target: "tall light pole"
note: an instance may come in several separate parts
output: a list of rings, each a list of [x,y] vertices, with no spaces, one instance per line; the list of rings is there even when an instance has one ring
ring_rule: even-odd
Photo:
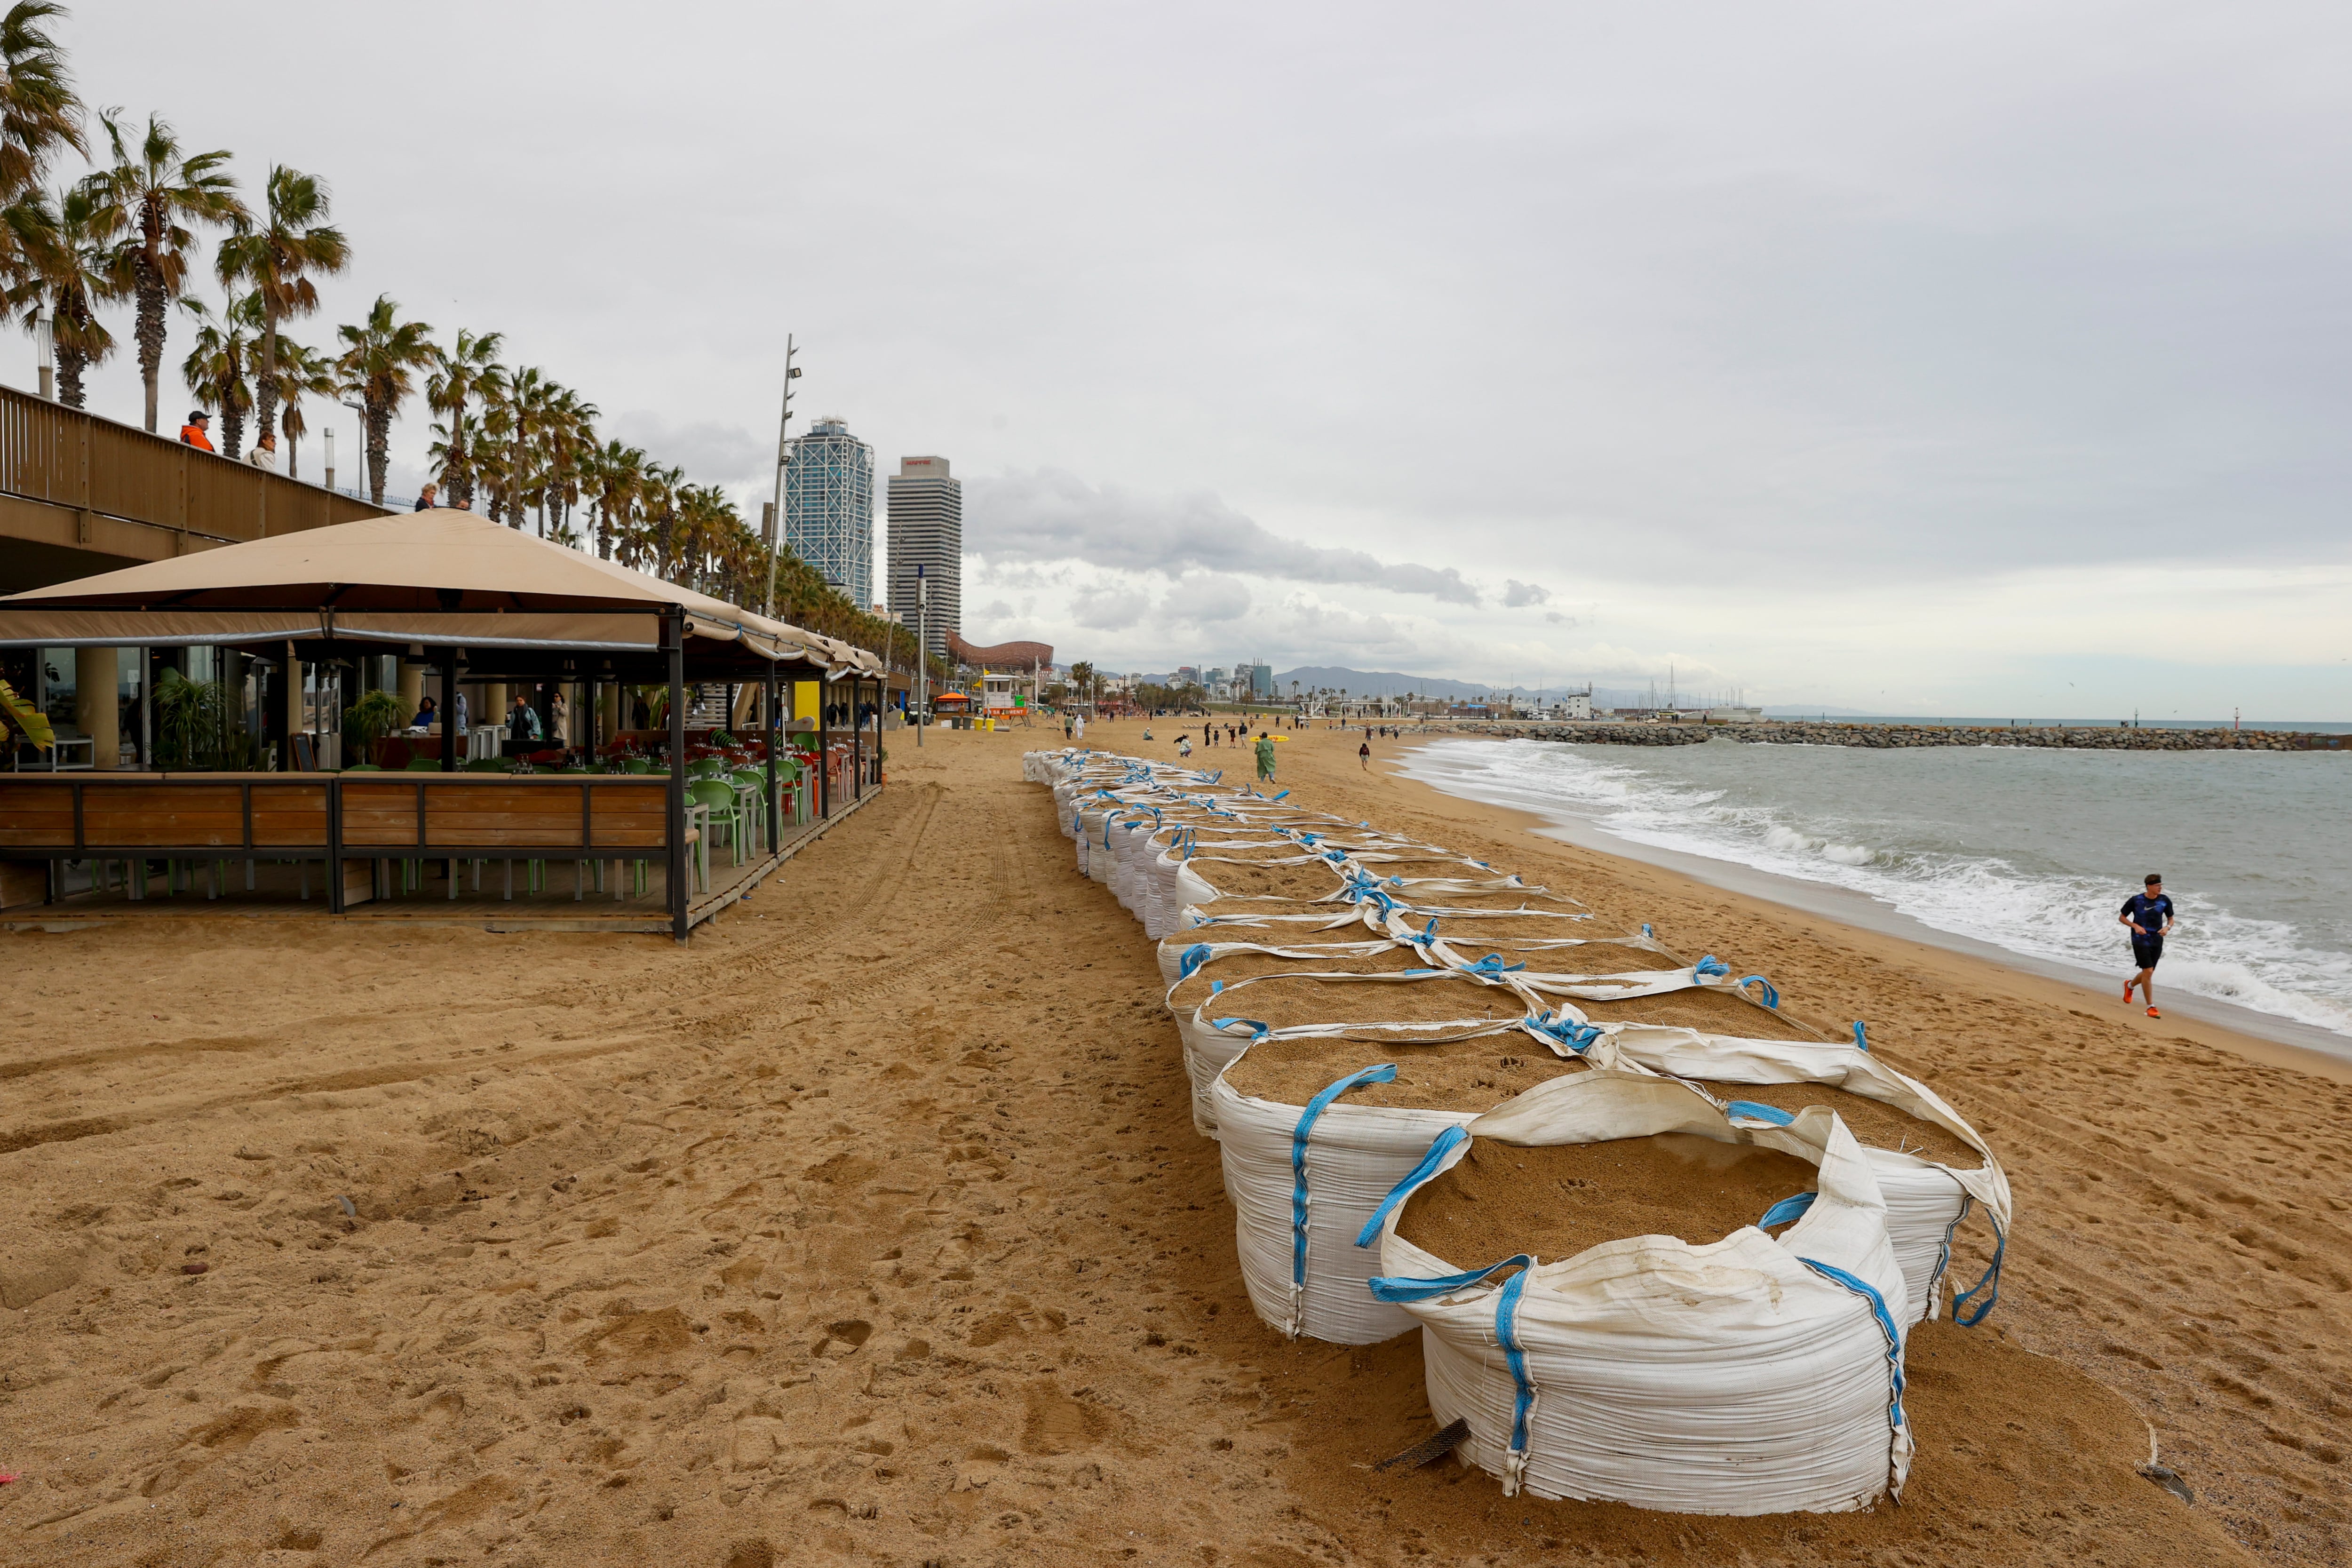
[[[792,381],[803,374],[793,363],[796,349],[793,337],[788,333],[786,361],[777,452],[773,498],[767,521],[766,541],[770,560],[762,614],[772,620],[775,577],[782,517],[782,494],[785,468],[789,461],[788,429],[793,395]]]
[[[918,595],[917,703],[916,724],[918,747],[921,748],[924,742],[923,733],[927,716],[928,646],[927,637],[928,582],[923,564],[919,563],[916,567]]]
[[[39,396],[46,401],[55,401],[54,342],[53,317],[44,309],[37,309],[33,325],[37,353],[37,366]]]

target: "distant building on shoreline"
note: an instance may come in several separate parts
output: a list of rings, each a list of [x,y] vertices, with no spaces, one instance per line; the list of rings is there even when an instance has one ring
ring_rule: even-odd
[[[949,637],[961,635],[961,481],[951,477],[949,459],[935,456],[902,457],[898,472],[887,479],[888,563],[888,603],[891,612],[910,630],[918,626],[917,566],[929,584],[926,623],[929,653],[943,658],[949,654]]]
[[[850,435],[845,420],[829,415],[816,419],[807,434],[794,441],[786,472],[783,541],[792,551],[860,606],[873,603],[874,448]]]

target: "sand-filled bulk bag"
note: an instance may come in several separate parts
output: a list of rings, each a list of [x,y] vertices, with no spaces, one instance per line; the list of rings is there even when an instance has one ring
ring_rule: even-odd
[[[1314,904],[1274,913],[1203,914],[1199,923],[1175,931],[1160,941],[1156,949],[1159,970],[1170,987],[1184,977],[1186,960],[1195,948],[1207,947],[1212,952],[1225,945],[1283,947],[1296,942],[1313,943],[1362,940],[1394,941],[1385,931],[1369,924],[1357,906],[1346,904]]]
[[[1503,1479],[1504,1490],[1685,1512],[1735,1515],[1860,1510],[1903,1485],[1914,1447],[1901,1399],[1906,1287],[1886,1233],[1885,1203],[1870,1163],[1850,1132],[1823,1109],[1803,1113],[1822,1127],[1816,1166],[1800,1156],[1788,1167],[1812,1174],[1812,1202],[1777,1238],[1751,1221],[1710,1236],[1777,1183],[1748,1163],[1789,1153],[1759,1147],[1700,1093],[1672,1080],[1597,1070],[1545,1083],[1437,1141],[1423,1163],[1384,1203],[1364,1235],[1381,1258],[1373,1294],[1406,1308],[1423,1325],[1427,1394],[1435,1421],[1468,1423],[1460,1455]]]
[[[1606,998],[1690,984],[1706,960],[1696,966],[1672,954],[1648,937],[1499,936],[1480,942],[1474,931],[1459,931],[1450,938],[1437,935],[1433,921],[1416,938],[1436,961],[1447,966],[1488,973],[1509,973],[1525,985],[1537,984],[1544,994]],[[1507,918],[1479,924],[1509,926]]]
[[[1719,975],[1693,973],[1687,978],[1674,976],[1668,983],[1610,996],[1575,996],[1575,982],[1555,983],[1538,975],[1521,980],[1528,991],[1557,999],[1559,1006],[1593,1024],[1635,1033],[1660,1031],[1731,1040],[1829,1043],[1833,1037],[1778,1007],[1778,992],[1755,976],[1757,995]]]
[[[1551,1078],[1587,1070],[1589,1063],[1570,1047],[1508,1024],[1484,1026],[1437,1044],[1390,1043],[1378,1029],[1258,1041],[1225,1067],[1210,1087],[1226,1194],[1235,1211],[1237,1247],[1246,1289],[1258,1317],[1283,1334],[1350,1344],[1378,1343],[1412,1329],[1415,1321],[1403,1307],[1375,1299],[1366,1286],[1378,1260],[1355,1242],[1378,1205],[1416,1165],[1439,1134]],[[1611,1060],[1605,1042],[1597,1042],[1601,1060]]]
[[[1186,993],[1182,982],[1170,994],[1192,1089],[1194,1124],[1207,1136],[1217,1136],[1212,1089],[1218,1073],[1253,1040],[1279,1036],[1358,1032],[1393,1045],[1430,1044],[1491,1026],[1514,1027],[1531,1012],[1529,999],[1507,985],[1451,972],[1409,965],[1402,971],[1382,973],[1318,974],[1291,972],[1238,981],[1207,997],[1189,1012],[1178,1011]],[[1575,1035],[1573,1023],[1562,1043],[1581,1044],[1599,1031]]]
[[[1832,1109],[1865,1150],[1886,1203],[1889,1236],[1906,1281],[1914,1321],[1941,1315],[1943,1288],[1958,1227],[1980,1208],[1994,1232],[1990,1262],[1973,1284],[1954,1293],[1955,1320],[1972,1327],[1996,1304],[2006,1238],[2013,1220],[2013,1199],[2004,1172],[1988,1142],[1932,1089],[1848,1043],[1812,1044],[1743,1040],[1651,1030],[1608,1030],[1629,1061],[1687,1080],[1725,1106],[1735,1123],[1765,1139],[1768,1127],[1791,1128],[1808,1107]]]

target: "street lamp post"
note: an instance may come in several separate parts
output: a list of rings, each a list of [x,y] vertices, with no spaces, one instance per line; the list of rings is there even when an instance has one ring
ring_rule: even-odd
[[[39,395],[45,401],[55,401],[54,340],[53,318],[44,310],[37,311],[34,321],[34,330],[37,352],[37,366]]]
[[[917,704],[916,722],[918,748],[923,747],[928,704],[928,653],[927,632],[928,583],[923,563],[918,563],[916,568],[918,594]]]
[[[366,404],[343,401],[340,405],[358,416],[358,428],[362,438],[360,449],[363,465],[365,453]],[[359,496],[361,486],[355,483],[353,493],[356,500]],[[362,467],[362,479],[365,473]]]
[[[322,430],[324,487],[331,494],[335,489],[336,463],[335,453],[335,433],[331,424]]]
[[[793,338],[788,332],[786,362],[777,453],[773,499],[769,510],[766,544],[769,552],[769,564],[762,614],[772,619],[775,576],[782,519],[782,493],[785,469],[790,458],[788,429],[793,395],[792,381],[803,374],[793,363],[797,350]]]

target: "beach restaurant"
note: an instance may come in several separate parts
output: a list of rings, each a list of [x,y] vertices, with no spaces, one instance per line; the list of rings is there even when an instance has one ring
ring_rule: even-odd
[[[677,939],[740,897],[880,785],[878,725],[888,671],[872,653],[457,510],[437,509],[326,526],[171,558],[0,598],[0,649],[213,650],[270,662],[285,692],[341,690],[323,677],[397,668],[436,698],[439,714],[459,714],[461,683],[491,681],[572,692],[570,726],[520,759],[470,757],[438,724],[344,758],[288,731],[274,772],[154,770],[58,769],[0,774],[0,921],[58,925],[174,912],[299,913],[541,929],[668,931]]]

